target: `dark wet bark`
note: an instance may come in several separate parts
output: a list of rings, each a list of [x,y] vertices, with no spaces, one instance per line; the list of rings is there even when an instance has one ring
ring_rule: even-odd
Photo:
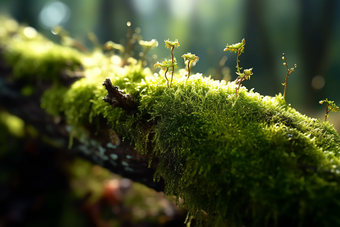
[[[121,141],[118,135],[113,131],[109,129],[104,118],[100,124],[101,129],[96,135],[92,135],[87,142],[82,143],[75,139],[72,148],[68,150],[69,140],[69,128],[63,116],[57,117],[53,117],[47,114],[40,106],[40,99],[43,92],[51,85],[42,83],[36,85],[36,92],[30,96],[23,96],[20,91],[25,85],[25,81],[15,80],[11,77],[11,68],[7,66],[1,58],[0,52],[0,109],[4,110],[22,119],[26,124],[31,125],[43,135],[54,141],[56,146],[60,152],[64,152],[84,158],[113,172],[122,176],[143,184],[158,191],[163,191],[164,187],[164,181],[154,182],[153,179],[156,163],[148,169],[148,163],[149,157],[141,155],[128,141]],[[115,98],[110,96],[112,104],[128,108],[130,110],[133,103],[132,97],[118,92],[121,96]],[[69,79],[75,81],[72,75]],[[115,139],[116,143],[111,141]],[[61,75],[65,79],[65,75]]]

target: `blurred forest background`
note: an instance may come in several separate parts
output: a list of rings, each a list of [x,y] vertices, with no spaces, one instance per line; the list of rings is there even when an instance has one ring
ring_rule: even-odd
[[[90,47],[91,43],[88,39],[88,32],[94,32],[102,44],[109,40],[126,45],[127,29],[140,30],[143,40],[157,39],[159,43],[158,47],[150,51],[150,62],[169,57],[169,51],[164,48],[163,39],[178,39],[181,46],[174,53],[178,60],[183,53],[191,52],[199,56],[200,60],[193,70],[216,79],[232,80],[236,79],[236,54],[223,52],[225,45],[240,42],[242,38],[246,39],[245,53],[240,56],[241,67],[253,69],[254,74],[250,81],[245,81],[243,85],[264,95],[274,95],[283,92],[286,69],[281,58],[284,51],[289,67],[298,65],[297,69],[289,76],[286,100],[296,109],[310,116],[322,120],[324,116],[325,106],[319,105],[319,100],[327,98],[340,104],[339,88],[340,84],[340,1],[334,0],[318,1],[314,0],[189,0],[90,0],[54,1],[38,0],[0,0],[0,14],[11,16],[19,22],[33,27],[50,39],[59,42],[59,38],[52,34],[51,29],[59,24],[68,31],[70,36]],[[11,180],[21,196],[21,188],[33,183],[29,177],[26,182],[16,182],[9,169],[20,164],[23,169],[17,169],[16,175],[29,174],[41,174],[41,169],[31,168],[31,173],[26,171],[33,162],[36,166],[43,165],[45,158],[31,160],[26,158],[38,150],[50,149],[43,146],[33,148],[26,138],[24,143],[13,142],[11,148],[17,155],[7,156],[0,152],[1,173],[0,178],[2,192],[7,192],[0,196],[0,201],[7,201],[7,209],[11,212],[0,218],[0,223],[12,223],[3,220],[24,220],[23,213],[27,207],[32,207],[31,214],[44,201],[54,201],[54,210],[62,209],[66,212],[52,213],[60,218],[58,222],[48,222],[48,226],[65,226],[70,223],[74,226],[82,226],[89,223],[80,220],[67,204],[77,198],[77,206],[93,222],[91,226],[122,226],[137,225],[139,219],[150,217],[156,225],[164,224],[176,216],[183,218],[185,211],[175,211],[174,203],[166,200],[156,192],[150,192],[137,186],[131,186],[131,182],[113,175],[98,166],[89,166],[85,161],[75,160],[66,162],[52,150],[47,155],[62,163],[63,168],[46,165],[46,176],[40,176],[35,184],[39,190],[44,187],[37,184],[45,184],[52,188],[66,189],[68,185],[79,194],[67,197],[54,192],[44,197],[26,197],[16,200],[5,197],[11,194],[2,183]],[[116,223],[112,218],[106,223],[97,218],[99,210],[112,209],[103,216],[117,215]],[[340,127],[340,114],[330,114],[330,120],[339,131]],[[104,190],[118,189],[117,194],[108,198]],[[5,149],[3,144],[14,139],[2,137],[0,151]],[[82,202],[88,199],[97,203],[90,208]],[[137,59],[140,50],[135,48],[132,53]],[[137,190],[134,194],[125,189],[133,187]],[[106,208],[101,205],[102,198],[106,198]],[[12,118],[2,113],[1,120]],[[179,61],[179,68],[183,68],[185,64]],[[124,195],[129,199],[122,205]],[[57,199],[64,200],[62,204],[57,203]],[[24,156],[19,152],[22,148],[25,152]],[[127,21],[131,22],[131,27],[127,27]],[[40,226],[46,226],[47,222],[42,222]],[[66,183],[64,175],[68,175]],[[6,126],[0,125],[5,130]],[[87,192],[84,188],[90,188]],[[32,191],[38,190],[33,187]]]

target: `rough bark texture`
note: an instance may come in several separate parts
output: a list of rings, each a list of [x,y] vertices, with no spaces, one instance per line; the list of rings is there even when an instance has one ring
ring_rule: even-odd
[[[106,102],[110,104],[113,108],[117,107],[121,107],[122,108],[129,114],[133,114],[137,108],[137,106],[135,103],[133,96],[129,94],[124,94],[120,91],[118,86],[113,86],[111,80],[108,78],[106,78],[103,83],[103,84],[108,92],[108,95],[107,95],[102,99]]]
[[[101,125],[102,130],[96,135],[91,135],[91,139],[98,142],[85,144],[80,142],[75,139],[72,148],[68,150],[69,138],[69,127],[62,116],[57,118],[49,116],[44,110],[40,108],[40,98],[44,90],[48,88],[50,84],[41,83],[36,85],[36,93],[28,97],[22,95],[20,91],[26,83],[23,81],[11,79],[11,70],[1,58],[0,52],[0,108],[5,110],[19,117],[27,124],[34,126],[41,134],[45,135],[54,141],[60,150],[60,152],[67,152],[82,157],[115,173],[132,180],[143,184],[158,191],[163,191],[164,187],[163,181],[157,182],[153,182],[153,178],[156,163],[148,169],[148,163],[149,157],[143,156],[130,145],[128,141],[120,141],[119,136],[114,132],[109,130],[104,119]],[[110,100],[111,105],[123,106],[132,112],[133,101],[132,97],[124,95],[115,98],[109,94],[106,100]],[[73,82],[75,77],[71,76],[67,79]],[[118,143],[112,146],[114,140]],[[64,81],[66,74],[62,74]]]

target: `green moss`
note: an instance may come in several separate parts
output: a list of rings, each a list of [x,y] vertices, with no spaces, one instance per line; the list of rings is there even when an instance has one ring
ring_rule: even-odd
[[[30,95],[34,94],[35,90],[33,86],[27,85],[28,86],[24,86],[21,90],[21,94],[25,96],[32,96]]]
[[[61,46],[50,41],[38,33],[33,28],[20,26],[13,20],[4,18],[0,18],[0,25],[3,29],[0,39],[3,48],[2,52],[2,56],[6,61],[8,65],[12,67],[13,71],[12,72],[13,77],[17,79],[23,79],[28,82],[41,81],[49,81],[58,82],[60,79],[60,75],[63,71],[72,70],[80,70],[80,65],[81,59],[85,57],[84,54],[80,53],[74,49],[69,47]]]
[[[0,122],[6,126],[9,133],[9,134],[13,135],[17,137],[23,137],[24,135],[24,121],[21,119],[17,117],[6,112],[1,111],[0,114]]]
[[[174,82],[171,88],[165,87],[165,80],[160,77],[153,82],[142,92],[139,109],[142,115],[149,114],[152,120],[157,120],[157,124],[153,129],[153,137],[152,141],[155,154],[160,158],[156,176],[165,179],[166,193],[176,195],[185,200],[185,206],[193,213],[201,209],[222,219],[236,224],[247,218],[254,218],[253,226],[263,226],[265,222],[270,226],[279,217],[304,220],[310,218],[321,226],[327,226],[340,221],[337,215],[339,198],[339,153],[340,137],[329,123],[324,123],[301,114],[294,109],[285,105],[281,95],[274,97],[265,97],[241,87],[238,97],[234,95],[234,83],[226,84],[196,75],[186,82],[184,78]],[[150,152],[145,145],[146,138],[137,138],[135,145],[144,152]],[[316,195],[322,192],[323,197],[316,199]],[[318,207],[320,202],[324,205],[321,211]],[[330,219],[320,218],[327,214]]]
[[[100,65],[92,62],[91,65],[86,63],[89,59],[84,59],[84,65],[89,65],[84,73],[86,77],[77,81],[68,88],[58,85],[53,87],[45,92],[42,97],[42,102],[41,106],[50,114],[54,115],[65,114],[68,123],[72,126],[70,133],[70,146],[72,145],[73,137],[80,139],[83,137],[85,126],[92,124],[97,128],[96,125],[104,117],[110,126],[120,133],[128,138],[134,138],[134,136],[130,136],[134,130],[136,123],[140,119],[133,116],[128,116],[121,108],[113,108],[102,101],[107,92],[102,84],[105,78],[110,77],[114,84],[126,93],[132,93],[138,102],[139,97],[138,92],[146,86],[142,81],[145,79],[146,75],[151,75],[150,70],[141,68],[137,61],[130,61],[130,65],[123,68],[112,65],[106,56],[97,53],[93,55],[94,60],[100,60]]]
[[[207,212],[215,223],[226,221],[232,226],[243,226],[243,220],[253,220],[248,226],[272,226],[283,220],[296,220],[302,227],[312,223],[318,226],[335,226],[340,224],[338,213],[340,209],[340,160],[340,138],[333,126],[328,122],[323,122],[303,115],[285,103],[280,94],[275,97],[263,96],[242,86],[235,95],[235,84],[216,81],[198,74],[190,76],[189,81],[182,75],[177,75],[169,89],[162,74],[152,75],[149,69],[144,69],[135,61],[130,61],[130,65],[122,68],[111,64],[110,58],[100,53],[95,53],[90,56],[82,57],[81,61],[85,68],[85,78],[76,82],[69,88],[56,85],[45,92],[42,98],[42,106],[51,114],[65,114],[67,121],[75,130],[90,125],[96,125],[99,119],[104,118],[113,129],[133,143],[142,154],[150,153],[159,160],[155,179],[164,178],[166,192],[184,200],[184,204],[192,214],[199,218],[200,210]],[[29,77],[40,75],[55,75],[62,62],[74,55],[70,52],[60,59],[53,58],[54,54],[47,54],[42,58],[36,53],[27,58],[27,62],[41,66],[34,69],[36,75],[30,74],[31,70],[24,67],[26,61],[19,51],[30,50],[34,53],[38,48],[31,43],[33,47],[14,48],[7,52],[7,60],[13,65],[18,77],[27,73]],[[134,95],[138,106],[138,112],[128,116],[121,108],[114,108],[101,100],[107,93],[101,83],[107,76],[125,92]],[[63,47],[58,47],[55,53],[64,51]]]
[[[326,226],[338,220],[337,211],[339,172],[339,136],[330,123],[308,118],[285,104],[281,95],[274,97],[267,97],[241,87],[239,94],[235,96],[233,83],[224,84],[195,74],[185,83],[185,77],[174,81],[171,88],[167,88],[165,79],[160,76],[155,77],[132,64],[110,78],[128,93],[134,94],[139,103],[139,111],[132,116],[126,115],[122,109],[112,107],[101,100],[107,94],[101,83],[108,75],[104,73],[82,79],[73,84],[63,95],[60,110],[64,111],[70,125],[89,124],[94,117],[104,117],[114,129],[134,143],[139,150],[144,153],[152,152],[160,160],[155,178],[164,178],[166,185],[166,193],[182,198],[191,213],[200,214],[197,210],[203,210],[210,214],[216,214],[216,220],[227,220],[232,223],[236,224],[247,218],[254,218],[254,225],[263,226],[263,222],[270,225],[279,217],[303,220],[313,218],[313,222]],[[317,210],[320,203],[329,208]],[[320,218],[327,214],[334,219]],[[322,199],[317,195],[322,192]]]
[[[5,49],[4,57],[10,66],[13,66],[13,74],[14,78],[18,78],[30,80],[30,81],[38,79],[48,81],[58,81],[62,70],[76,70],[80,65],[80,58],[81,54],[75,50],[67,47],[62,47],[49,41],[28,41],[24,42],[21,40],[17,41],[11,40]]]
[[[63,86],[55,86],[45,91],[41,99],[41,107],[47,111],[47,113],[51,114],[52,115],[58,115],[62,110],[62,106],[64,95],[67,91],[69,89]]]

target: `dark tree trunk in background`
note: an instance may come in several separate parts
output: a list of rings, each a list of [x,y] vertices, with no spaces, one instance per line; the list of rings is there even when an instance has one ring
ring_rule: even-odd
[[[40,100],[42,93],[52,84],[44,83],[35,85],[36,91],[32,96],[25,96],[21,94],[21,90],[27,83],[23,80],[12,80],[12,69],[7,66],[2,58],[0,49],[0,109],[4,109],[10,113],[17,116],[23,120],[26,125],[32,125],[42,135],[48,137],[51,141],[55,141],[56,147],[62,152],[81,157],[105,168],[117,174],[143,184],[158,191],[164,191],[164,181],[154,182],[153,178],[157,163],[156,158],[152,163],[151,168],[148,167],[149,156],[140,154],[128,141],[121,141],[117,143],[115,148],[109,145],[113,141],[110,141],[110,133],[106,121],[99,122],[101,130],[94,134],[89,136],[86,141],[79,142],[76,138],[71,149],[68,148],[69,140],[69,134],[67,129],[68,125],[63,117],[57,120],[56,118],[49,115],[40,107]],[[89,129],[89,132],[95,132],[97,129]],[[90,144],[90,139],[96,142]]]
[[[34,0],[13,0],[10,11],[11,15],[20,23],[24,23],[36,28],[39,27],[38,22],[39,9],[40,11],[41,9],[36,5],[40,5]]]
[[[117,40],[114,38],[117,38],[114,33],[115,23],[114,25],[112,16],[114,12],[115,3],[115,1],[107,0],[101,0],[97,3],[99,4],[98,10],[99,8],[99,17],[97,29],[94,34],[98,34],[100,40],[104,42],[110,40]]]
[[[198,71],[204,71],[199,69],[202,69],[201,65],[205,62],[211,62],[211,65],[213,65],[212,61],[214,53],[209,53],[208,48],[211,48],[208,46],[201,45],[200,41],[195,37],[203,37],[204,33],[201,25],[200,22],[198,5],[193,3],[192,8],[193,8],[190,17],[188,17],[189,23],[189,27],[188,31],[187,31],[189,35],[188,38],[188,42],[187,49],[190,50],[195,50],[195,55],[199,56],[199,61],[203,63],[199,64],[191,69],[191,74],[193,74]],[[218,79],[220,80],[222,78],[215,78],[213,79]],[[182,57],[181,60],[183,60]]]
[[[135,14],[132,6],[130,1],[119,1],[105,0],[101,0],[97,3],[99,4],[98,10],[99,8],[99,16],[97,28],[94,32],[99,38],[102,43],[111,40],[117,43],[122,39],[126,39],[125,33],[127,32],[126,24],[127,20],[132,22],[132,28],[136,27],[135,22]],[[124,15],[124,17],[119,18],[119,15]]]
[[[304,88],[304,101],[305,109],[316,104],[320,99],[322,90],[315,90],[311,85],[312,78],[318,75],[325,77],[330,67],[330,60],[329,51],[331,47],[331,37],[335,23],[336,9],[337,0],[318,1],[300,0],[300,7],[301,11],[300,26],[299,32],[301,48],[299,52],[303,54],[302,59],[303,60],[302,64],[304,75],[303,74],[304,82],[303,84]]]
[[[263,0],[248,0],[246,3],[246,9],[243,15],[246,17],[246,32],[245,30],[246,38],[246,43],[248,43],[248,47],[245,49],[249,48],[249,43],[251,46],[255,46],[259,49],[256,52],[260,55],[259,59],[263,61],[258,63],[263,65],[262,68],[266,70],[263,75],[255,74],[264,78],[267,84],[271,86],[267,86],[266,90],[260,93],[272,95],[277,94],[277,91],[281,89],[280,82],[276,76],[275,65],[275,59],[281,56],[277,56],[272,52],[270,38],[268,34],[268,29],[266,29],[265,21],[264,16],[264,9],[265,9]],[[251,56],[251,62],[255,62],[258,58],[254,56]]]

